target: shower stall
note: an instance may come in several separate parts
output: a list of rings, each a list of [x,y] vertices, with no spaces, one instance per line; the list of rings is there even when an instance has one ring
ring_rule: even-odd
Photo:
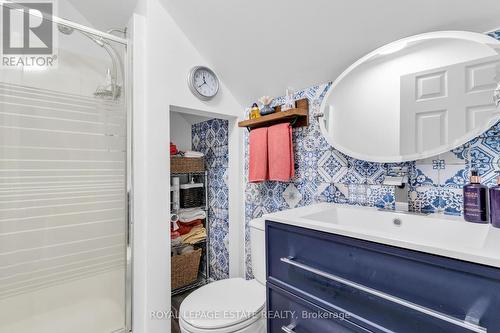
[[[81,25],[55,17],[50,17],[56,44],[55,52],[56,66],[0,66],[0,333],[93,333],[128,332],[130,328],[131,297],[130,274],[131,255],[129,218],[130,168],[130,140],[128,136],[131,126],[128,75],[127,41],[121,32],[103,33]],[[0,11],[9,5],[0,3]]]

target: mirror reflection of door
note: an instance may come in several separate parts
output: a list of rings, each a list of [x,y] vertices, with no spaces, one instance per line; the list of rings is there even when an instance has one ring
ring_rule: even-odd
[[[489,121],[497,111],[492,95],[497,85],[496,78],[497,69],[500,64],[500,56],[491,56],[483,59],[465,62],[422,72],[405,75],[401,77],[401,120],[400,129],[401,155],[413,154],[435,149],[436,145],[446,145],[460,139]]]
[[[500,41],[483,34],[463,31],[435,32],[410,37],[391,43],[372,52],[360,59],[343,72],[333,83],[322,102],[321,109],[324,118],[320,122],[320,128],[327,141],[342,153],[361,160],[377,162],[397,162],[423,159],[443,153],[461,145],[481,134],[500,120],[500,108],[495,105],[495,90],[500,80]]]

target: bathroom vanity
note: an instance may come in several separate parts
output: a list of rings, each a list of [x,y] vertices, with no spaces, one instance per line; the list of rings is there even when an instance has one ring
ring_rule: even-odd
[[[500,230],[487,225],[467,223],[460,218],[432,214],[427,216],[381,211],[374,208],[347,206],[324,203],[266,215],[267,301],[268,312],[275,315],[268,319],[268,333],[343,332],[426,332],[500,332]]]

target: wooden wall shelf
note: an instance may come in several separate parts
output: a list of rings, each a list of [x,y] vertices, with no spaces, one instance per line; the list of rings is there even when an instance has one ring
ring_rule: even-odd
[[[285,111],[281,111],[281,106],[275,107],[275,113],[263,116],[257,119],[246,120],[238,123],[238,127],[246,127],[250,129],[270,126],[275,124],[288,122],[292,123],[292,127],[300,127],[309,125],[309,108],[307,99],[296,100],[296,108]]]

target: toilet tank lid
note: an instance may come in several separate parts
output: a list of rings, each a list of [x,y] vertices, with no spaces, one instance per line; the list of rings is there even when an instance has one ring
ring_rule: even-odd
[[[249,222],[249,226],[252,228],[255,228],[261,230],[265,230],[265,220],[262,218],[255,218],[257,219],[253,219]]]

